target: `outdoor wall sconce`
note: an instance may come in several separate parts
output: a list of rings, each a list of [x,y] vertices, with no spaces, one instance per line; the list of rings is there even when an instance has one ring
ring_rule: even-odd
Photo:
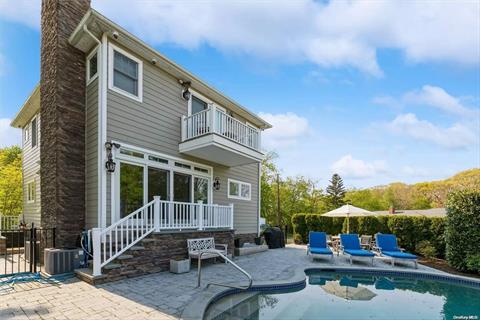
[[[213,184],[213,187],[215,191],[219,191],[220,189],[220,181],[218,177],[215,177]]]
[[[182,95],[183,99],[187,101],[190,100],[191,96],[191,91],[190,93],[189,89],[191,85],[191,82],[189,81],[185,81],[180,79],[180,80],[177,81],[182,85],[184,89],[183,88]]]
[[[112,173],[116,170],[115,169],[116,164],[113,160],[113,156],[112,149],[115,148],[120,148],[120,144],[117,143],[107,142],[106,141],[105,146],[107,154],[107,160],[105,164],[105,169],[106,167],[107,172]]]

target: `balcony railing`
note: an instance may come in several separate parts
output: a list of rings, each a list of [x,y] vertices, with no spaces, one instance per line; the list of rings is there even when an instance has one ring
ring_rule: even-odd
[[[207,134],[214,133],[224,137],[230,140],[260,152],[261,143],[260,145],[260,130],[244,123],[228,115],[224,112],[212,105],[207,109],[189,116],[182,116],[182,142],[202,136]]]

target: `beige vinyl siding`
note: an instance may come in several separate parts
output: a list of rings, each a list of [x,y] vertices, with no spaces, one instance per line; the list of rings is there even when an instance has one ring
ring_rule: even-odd
[[[213,202],[220,204],[234,203],[234,227],[238,233],[252,233],[257,232],[258,200],[258,163],[230,168],[183,155],[179,151],[179,144],[181,140],[181,117],[188,114],[188,103],[181,98],[182,87],[178,84],[177,80],[144,59],[143,64],[143,103],[108,89],[107,100],[107,140],[113,140],[177,157],[213,166],[213,177],[219,177],[221,181],[221,191],[213,191]],[[250,183],[252,187],[252,196],[250,201],[227,199],[227,178],[234,179]],[[107,175],[107,212],[110,212],[110,175]],[[237,119],[242,120],[237,115]]]
[[[22,133],[22,149],[23,155],[22,164],[23,186],[23,209],[24,219],[27,224],[35,223],[35,225],[40,226],[41,207],[40,200],[41,202],[40,175],[40,153],[41,121],[39,113],[33,116],[37,118],[37,145],[32,149],[32,133],[31,122],[33,118],[28,122],[29,130],[29,136],[28,140],[25,140],[24,133]],[[27,202],[28,192],[28,183],[33,180],[35,181],[35,202]]]
[[[85,192],[86,204],[86,228],[90,229],[98,226],[98,165],[97,167],[98,159],[98,77],[87,86],[86,109],[86,133],[85,137],[86,141],[86,165],[85,169],[86,179],[86,188]]]

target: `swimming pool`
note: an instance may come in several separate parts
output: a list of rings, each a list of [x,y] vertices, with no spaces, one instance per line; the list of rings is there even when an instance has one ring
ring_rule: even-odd
[[[357,320],[366,319],[437,319],[480,320],[480,286],[471,284],[466,281],[452,281],[440,276],[390,274],[386,273],[382,274],[371,272],[350,271],[346,272],[340,271],[329,272],[318,271],[307,271],[307,279],[303,289],[291,289],[287,292],[278,292],[254,291],[232,294],[221,298],[209,306],[205,314],[205,319],[232,319],[236,320],[245,319],[286,319],[290,320],[301,319],[353,319]]]

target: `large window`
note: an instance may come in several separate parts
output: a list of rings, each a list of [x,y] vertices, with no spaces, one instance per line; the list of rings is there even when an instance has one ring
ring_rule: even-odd
[[[144,167],[142,166],[126,163],[121,163],[120,168],[120,218],[124,217],[143,206],[144,202],[143,173]]]
[[[130,54],[110,44],[109,65],[109,88],[141,102],[142,100],[142,78],[143,74],[142,69],[142,61]]]
[[[169,171],[157,168],[152,167],[148,167],[148,202],[152,201],[154,196],[160,196],[160,200],[169,200]]]
[[[174,201],[181,202],[191,202],[191,175],[174,172]]]
[[[204,204],[208,203],[208,201],[209,179],[206,178],[196,177],[194,179],[194,202],[196,203],[201,200]]]
[[[35,180],[33,180],[27,183],[27,201],[28,203],[32,203],[35,202],[36,198],[36,185]]]
[[[239,181],[238,180],[228,179],[228,198],[238,199],[243,200],[251,200],[251,185],[252,184]]]
[[[155,196],[160,196],[160,200],[191,203],[196,203],[201,200],[204,204],[211,203],[211,178],[212,168],[201,164],[138,148],[123,146],[115,156],[118,167],[118,174],[114,181],[117,196],[112,199],[116,201],[112,205],[116,208],[114,219],[123,218],[153,200]],[[172,212],[176,214],[178,212],[191,213],[187,207],[177,205]],[[164,210],[168,210],[169,206],[163,206]]]
[[[32,137],[31,142],[31,147],[33,148],[37,146],[37,132],[38,134],[37,125],[37,118],[34,118],[31,123],[31,133]]]

